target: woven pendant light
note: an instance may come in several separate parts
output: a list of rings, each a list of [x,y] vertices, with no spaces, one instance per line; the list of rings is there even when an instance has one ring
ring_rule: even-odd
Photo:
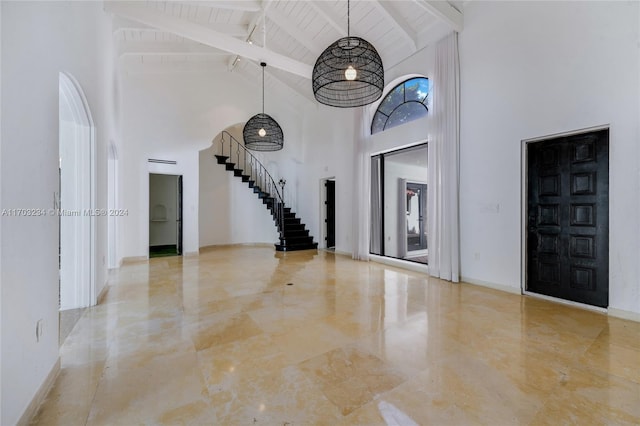
[[[328,47],[317,60],[313,69],[312,82],[314,95],[317,101],[330,106],[346,108],[362,106],[372,103],[381,97],[384,86],[384,71],[382,61],[376,49],[368,42],[362,38],[350,36],[350,5],[349,0],[347,6],[348,30],[347,37],[340,38]]]
[[[266,62],[261,62],[263,82],[262,107],[262,113],[256,114],[247,121],[244,127],[243,132],[244,145],[248,149],[256,151],[275,151],[283,149],[283,132],[280,126],[274,119],[264,112],[264,70],[266,66]]]

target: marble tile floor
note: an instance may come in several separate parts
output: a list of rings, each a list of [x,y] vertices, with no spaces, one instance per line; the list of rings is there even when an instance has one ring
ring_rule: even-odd
[[[79,308],[75,309],[63,310],[59,311],[59,345],[62,345],[77,323],[82,316],[86,308]]]
[[[230,247],[211,250],[196,257],[159,258],[123,266],[112,278],[104,303],[86,311],[61,348],[61,373],[32,423],[39,425],[354,425],[382,425],[395,419],[401,424],[448,425],[640,424],[640,324],[554,303],[465,284],[453,284],[373,262],[359,262],[328,252],[277,253],[266,247]]]

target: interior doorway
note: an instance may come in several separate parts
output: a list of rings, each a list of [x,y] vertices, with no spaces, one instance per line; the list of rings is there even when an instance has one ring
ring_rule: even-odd
[[[59,340],[61,344],[74,326],[85,308],[96,303],[95,286],[95,208],[95,134],[94,125],[88,103],[80,85],[70,74],[59,73],[59,123],[58,190],[56,196],[56,211],[58,218],[59,286]]]
[[[526,186],[526,208],[523,225],[526,239],[525,262],[525,289],[530,292],[604,308],[608,307],[609,244],[609,128],[602,128],[584,132],[525,142]]]
[[[65,73],[59,73],[59,191],[57,195],[57,202],[59,223],[59,307],[61,311],[87,307],[95,303],[94,277],[95,273],[95,215],[91,213],[95,208],[95,147],[94,126],[90,110],[82,89],[72,76]]]
[[[331,249],[335,249],[335,179],[327,179],[325,182],[325,215],[326,233],[325,238],[326,244],[326,248]]]
[[[149,173],[149,257],[179,256],[183,253],[182,243],[183,238],[182,231],[182,176]]]

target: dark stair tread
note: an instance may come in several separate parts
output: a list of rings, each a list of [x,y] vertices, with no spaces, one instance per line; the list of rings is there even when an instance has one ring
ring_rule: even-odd
[[[305,228],[305,224],[302,223],[298,224],[289,224],[285,223],[285,231],[304,230]]]
[[[220,164],[225,164],[226,162],[229,158],[228,156],[219,155],[215,155],[216,160],[217,158],[217,163]]]
[[[293,245],[304,244],[313,243],[313,237],[311,236],[299,236],[297,237],[282,237],[278,240],[280,240],[280,244],[285,245]]]
[[[234,170],[235,166],[235,163],[225,163],[225,167],[227,171],[231,171]]]
[[[316,250],[318,245],[318,243],[308,243],[310,244],[289,245],[275,244],[276,250],[277,251],[289,251],[312,250]]]
[[[243,170],[242,169],[238,169],[234,168],[233,170],[235,178],[236,177],[241,177],[243,172]]]
[[[248,183],[248,187],[250,188],[254,188],[255,181],[251,180],[250,180],[246,183]]]
[[[242,181],[244,182],[248,182],[250,180],[250,176],[248,175],[243,175],[245,174],[241,175]]]
[[[283,233],[283,237],[289,237],[306,236],[304,237],[309,236],[309,230],[305,229],[297,230],[285,230]]]

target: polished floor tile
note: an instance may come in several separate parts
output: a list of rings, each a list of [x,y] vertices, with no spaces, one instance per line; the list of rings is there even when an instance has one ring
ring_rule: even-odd
[[[193,258],[172,257],[127,264],[111,275],[108,292],[102,304],[86,310],[61,347],[61,373],[32,423],[46,425],[123,425],[144,424],[187,425],[334,425],[435,424],[439,425],[640,424],[640,324],[534,298],[515,295],[466,284],[452,284],[417,273],[320,251],[275,253],[272,248],[247,246],[211,249]]]

